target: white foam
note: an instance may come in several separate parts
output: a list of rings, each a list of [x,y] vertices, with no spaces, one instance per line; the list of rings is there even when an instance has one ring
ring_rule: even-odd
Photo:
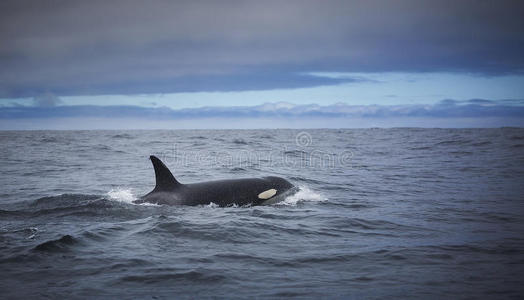
[[[218,208],[219,206],[219,205],[212,202],[208,203],[210,204],[204,205],[203,205],[204,207],[211,208]]]
[[[152,203],[145,202],[143,203],[134,203],[134,201],[139,199],[132,193],[134,192],[130,189],[119,188],[115,189],[111,189],[107,194],[109,200],[117,201],[135,205],[150,206],[160,206],[160,205]]]
[[[112,189],[106,194],[109,198],[109,200],[111,200],[128,203],[130,204],[134,204],[133,201],[137,200],[137,198],[133,193],[131,189],[118,188],[116,189]]]
[[[31,234],[28,238],[28,239],[32,239],[35,238],[38,232],[38,228],[36,227],[31,227],[30,230]]]
[[[299,186],[299,190],[294,194],[287,197],[286,197],[284,201],[277,203],[277,205],[287,205],[294,206],[298,204],[296,203],[303,202],[323,202],[329,200],[321,194],[314,191],[305,186]]]

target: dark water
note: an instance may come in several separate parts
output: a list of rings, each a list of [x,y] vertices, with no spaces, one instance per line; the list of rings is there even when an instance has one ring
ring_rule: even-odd
[[[106,298],[110,299],[225,298],[283,298],[448,299],[518,299],[524,293],[524,130],[512,128],[496,129],[378,129],[344,130],[98,131],[52,131],[0,132],[1,157],[0,192],[0,292],[2,298]],[[262,207],[178,207],[134,205],[130,202],[154,187],[153,170],[148,159],[149,154],[156,154],[166,162],[180,182],[187,183],[206,180],[274,175],[285,177],[301,188],[298,194],[277,205]]]

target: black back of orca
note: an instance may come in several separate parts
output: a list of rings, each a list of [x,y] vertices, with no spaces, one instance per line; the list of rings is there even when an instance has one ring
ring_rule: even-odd
[[[283,178],[272,176],[260,178],[248,178],[212,181],[190,184],[182,184],[177,181],[170,171],[161,160],[154,156],[150,156],[155,171],[156,185],[152,191],[135,202],[136,203],[148,203],[174,205],[205,205],[214,203],[220,206],[239,205],[257,205],[274,203],[282,200],[296,190],[294,186]]]

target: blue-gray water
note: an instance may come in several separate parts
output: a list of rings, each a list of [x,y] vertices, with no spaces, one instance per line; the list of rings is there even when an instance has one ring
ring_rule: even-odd
[[[407,129],[316,130],[50,131],[0,132],[0,290],[3,298],[106,298],[111,299],[228,298],[297,298],[433,299],[518,299],[524,291],[524,130],[513,128],[491,129]],[[179,181],[187,183],[207,180],[275,175],[287,178],[301,189],[298,194],[277,205],[261,207],[178,207],[135,205],[130,202],[154,187],[154,173],[148,157],[154,153],[165,161]]]

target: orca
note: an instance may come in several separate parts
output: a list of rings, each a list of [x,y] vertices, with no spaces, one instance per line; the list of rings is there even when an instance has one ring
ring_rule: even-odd
[[[237,205],[239,206],[252,205],[266,205],[276,203],[281,201],[298,190],[295,186],[285,179],[279,177],[271,176],[259,178],[247,178],[211,181],[189,184],[183,184],[177,181],[165,164],[155,156],[151,155],[150,158],[154,168],[156,180],[156,186],[151,192],[134,201],[135,204],[148,203],[164,205],[188,205],[192,206],[201,205],[207,205],[213,203],[221,207]]]

